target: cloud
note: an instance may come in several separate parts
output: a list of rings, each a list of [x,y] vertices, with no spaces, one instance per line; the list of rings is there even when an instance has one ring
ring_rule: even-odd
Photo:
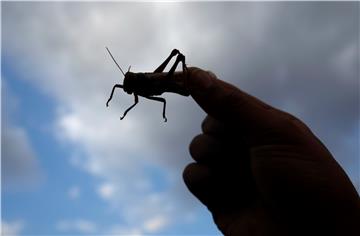
[[[20,234],[23,230],[25,225],[23,221],[22,220],[10,221],[6,221],[2,220],[1,225],[1,235],[8,236],[13,236],[20,235]]]
[[[59,221],[56,225],[57,230],[64,233],[77,233],[88,234],[92,234],[96,233],[97,229],[97,225],[94,223],[90,221],[83,219],[77,219],[75,220],[63,220]]]
[[[56,228],[60,233],[66,233],[95,234],[93,233],[100,234],[123,235],[143,235],[152,234],[158,232],[164,228],[168,226],[168,220],[165,215],[158,214],[144,221],[142,225],[127,226],[114,224],[106,227],[102,226],[102,227],[91,221],[84,219],[71,219],[61,220],[56,223]],[[13,226],[21,226],[23,225],[13,224]]]
[[[150,219],[144,223],[144,229],[148,232],[150,233],[157,232],[165,226],[167,225],[167,219],[163,216],[155,216],[154,218]]]
[[[114,235],[126,235],[139,236],[144,235],[141,229],[135,228],[124,227],[123,225],[112,225],[109,231],[108,229],[105,234]]]
[[[114,193],[114,185],[110,183],[106,183],[99,186],[98,191],[99,195],[103,198],[105,199],[109,199],[109,198],[113,197]]]
[[[131,226],[124,227],[124,225],[112,225],[109,230],[104,230],[104,234],[119,235],[132,235],[136,236],[153,234],[160,231],[165,228],[168,227],[168,219],[163,215],[155,215],[151,218],[150,218],[143,222],[143,225]]]
[[[28,189],[28,187],[33,187],[40,181],[41,177],[40,169],[39,164],[34,151],[31,145],[27,134],[25,130],[19,126],[9,125],[5,125],[2,129],[2,155],[2,182],[4,190],[21,190]]]
[[[8,191],[19,191],[28,190],[36,186],[42,179],[44,177],[35,151],[33,147],[27,131],[20,125],[15,124],[17,114],[19,99],[11,93],[7,84],[3,81],[2,86],[3,87],[2,94],[2,113],[1,136],[1,173],[3,190]]]
[[[142,227],[160,214],[167,221],[155,220],[150,225],[162,225],[153,229],[156,234],[170,225],[182,222],[182,216],[194,210],[195,203],[181,181],[182,169],[190,160],[187,148],[192,137],[200,131],[200,123],[205,114],[190,99],[174,95],[166,95],[168,123],[163,123],[161,115],[161,105],[141,98],[139,103],[122,122],[118,119],[125,109],[133,103],[133,98],[119,89],[107,109],[105,104],[113,84],[121,82],[122,77],[103,47],[109,46],[120,65],[126,68],[130,63],[134,71],[153,71],[174,47],[179,48],[187,57],[187,63],[214,71],[220,78],[230,82],[273,105],[293,113],[305,121],[336,156],[354,182],[358,180],[358,149],[342,141],[358,142],[358,136],[352,135],[358,121],[358,77],[356,66],[359,62],[359,55],[351,51],[358,48],[358,3],[232,3],[177,3],[173,4],[155,3],[134,4],[126,3],[101,4],[97,3],[3,3],[3,35],[4,55],[16,59],[19,73],[55,98],[58,102],[55,132],[61,142],[73,144],[82,154],[77,157],[76,165],[101,180],[102,184],[96,191],[116,209],[125,224],[114,228],[130,232],[142,232]],[[161,190],[156,189],[159,184],[166,186]]]

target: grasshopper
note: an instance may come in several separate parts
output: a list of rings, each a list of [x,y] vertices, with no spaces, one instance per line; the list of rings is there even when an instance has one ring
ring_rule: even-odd
[[[166,107],[166,100],[161,97],[155,97],[166,92],[176,93],[183,96],[189,96],[190,93],[187,87],[187,67],[185,63],[185,56],[176,49],[173,49],[171,53],[159,67],[154,72],[136,73],[130,72],[130,67],[125,74],[116,61],[107,46],[106,49],[117,66],[124,76],[123,84],[115,84],[112,89],[111,94],[106,104],[107,108],[116,88],[122,88],[126,93],[134,95],[134,104],[129,107],[120,118],[121,121],[131,109],[137,104],[139,100],[138,96],[141,96],[145,98],[163,103],[163,116],[165,123],[167,120],[165,113]],[[167,73],[163,72],[165,68],[172,58],[177,55],[176,61]],[[182,64],[182,72],[174,72],[180,61]]]

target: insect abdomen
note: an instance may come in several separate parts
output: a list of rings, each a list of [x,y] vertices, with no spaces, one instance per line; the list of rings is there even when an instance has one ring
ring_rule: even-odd
[[[190,93],[186,85],[186,74],[180,72],[176,72],[173,76],[169,77],[167,73],[145,73],[145,75],[150,82],[152,86],[153,91],[157,93],[156,95],[159,95],[165,92],[177,93],[177,94],[185,96],[189,96],[191,94]]]

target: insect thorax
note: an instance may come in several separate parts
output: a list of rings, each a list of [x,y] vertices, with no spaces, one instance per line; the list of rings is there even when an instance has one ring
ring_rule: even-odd
[[[123,88],[125,92],[129,93],[129,94],[133,93],[136,87],[136,84],[139,83],[137,77],[137,73],[127,72],[125,75],[124,81],[123,84],[124,88]]]

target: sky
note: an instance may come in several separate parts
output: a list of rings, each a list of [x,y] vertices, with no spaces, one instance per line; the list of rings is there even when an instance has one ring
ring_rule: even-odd
[[[344,169],[358,190],[360,190],[359,127],[359,2],[290,2],[166,3],[149,3],[1,2],[1,105],[2,123],[1,127],[2,227],[4,235],[83,235],[96,234],[139,235],[155,234],[220,235],[206,208],[189,193],[182,180],[182,170],[192,161],[187,148],[193,137],[201,131],[200,124],[206,115],[190,97],[166,94],[168,123],[163,122],[161,104],[141,98],[138,104],[121,122],[119,118],[127,107],[133,103],[133,97],[118,89],[108,108],[105,104],[113,85],[122,82],[123,77],[105,50],[108,46],[123,69],[131,65],[132,72],[151,72],[167,57],[173,48],[177,48],[185,55],[188,66],[196,66],[213,72],[221,79],[231,83],[270,104],[293,114],[303,120],[324,143]]]

